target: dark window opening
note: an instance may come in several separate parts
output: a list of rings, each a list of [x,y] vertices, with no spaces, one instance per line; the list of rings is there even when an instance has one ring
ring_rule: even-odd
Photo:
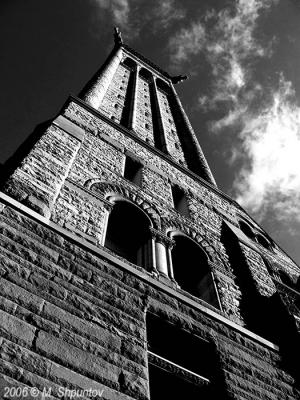
[[[184,192],[179,186],[175,185],[171,187],[174,207],[178,212],[185,216],[189,217],[189,213],[188,206],[185,194]]]
[[[125,163],[124,178],[137,185],[141,185],[142,171],[142,164],[135,160],[129,157],[126,157]]]
[[[176,236],[173,238],[176,244],[172,250],[172,260],[174,276],[175,279],[182,289],[216,307],[219,308],[219,304],[217,295],[212,275],[208,265],[208,261],[207,256],[200,246],[190,239],[184,236]]]
[[[147,314],[147,331],[150,387],[150,396],[151,400],[156,400],[168,398],[178,400],[187,399],[192,400],[201,399],[205,400],[210,398],[211,392],[211,386],[210,381],[214,365],[214,358],[213,349],[210,343],[151,314]]]
[[[146,215],[138,208],[129,202],[123,201],[119,201],[115,205],[109,217],[105,243],[105,246],[120,256],[131,262],[147,269],[149,267],[150,253],[150,234],[149,230],[150,222]]]
[[[243,221],[239,221],[239,225],[242,232],[248,237],[252,239],[254,239],[254,237],[255,237],[252,229],[247,223]]]
[[[271,247],[270,243],[263,235],[259,234],[256,235],[256,240],[259,244],[268,249]]]

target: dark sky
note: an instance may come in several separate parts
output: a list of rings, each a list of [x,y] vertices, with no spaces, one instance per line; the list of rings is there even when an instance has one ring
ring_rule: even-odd
[[[0,142],[0,162],[4,163],[33,130],[36,125],[55,116],[59,111],[69,94],[77,95],[87,81],[102,64],[113,45],[112,32],[114,24],[121,28],[125,42],[170,73],[189,74],[189,80],[177,85],[177,90],[193,125],[220,188],[238,200],[245,208],[296,261],[300,263],[300,106],[300,0],[184,0],[51,0],[2,0],[0,4],[1,75],[0,108],[1,131]]]

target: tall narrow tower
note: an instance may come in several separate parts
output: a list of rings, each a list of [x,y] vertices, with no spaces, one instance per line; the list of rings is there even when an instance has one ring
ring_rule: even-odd
[[[120,32],[116,29],[114,48],[103,66],[90,81],[79,97],[70,97],[56,118],[40,126],[7,165],[0,195],[1,247],[0,280],[1,289],[0,304],[0,386],[3,396],[36,398],[46,393],[56,398],[66,398],[77,391],[78,397],[128,400],[133,399],[276,399],[295,400],[299,398],[300,269],[234,200],[219,190],[174,87],[184,76],[173,77],[123,43]]]

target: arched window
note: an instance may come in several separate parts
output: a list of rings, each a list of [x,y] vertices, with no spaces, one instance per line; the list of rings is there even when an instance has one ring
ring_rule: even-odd
[[[240,228],[243,233],[248,237],[251,239],[254,239],[255,236],[253,231],[249,224],[241,220],[240,219],[239,224]]]
[[[210,270],[209,271],[208,260],[206,254],[194,241],[184,236],[177,235],[172,238],[175,242],[175,245],[172,250],[172,260],[174,277],[175,279],[182,289],[197,297],[202,299],[216,307],[219,307],[219,304],[214,284]]]
[[[271,244],[270,243],[263,235],[259,234],[257,234],[256,237],[256,241],[261,245],[267,249],[270,249],[271,248]]]
[[[109,217],[108,222],[105,244],[105,246],[122,257],[133,263],[143,267],[147,269],[149,267],[150,253],[150,221],[143,211],[133,204],[126,201],[117,201]]]

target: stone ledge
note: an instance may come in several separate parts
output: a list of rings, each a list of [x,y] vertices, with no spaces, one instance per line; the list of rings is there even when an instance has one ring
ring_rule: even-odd
[[[118,150],[120,150],[123,154],[124,152],[124,146],[119,143],[114,139],[110,137],[106,134],[102,132],[101,132],[98,134],[100,138],[101,139],[107,143],[111,145]]]
[[[135,268],[105,251],[105,249],[96,246],[66,230],[66,229],[50,221],[44,217],[18,202],[2,192],[0,192],[0,200],[18,210],[24,213],[58,233],[75,242],[79,245],[99,256],[108,260],[114,264],[139,278],[144,281],[160,290],[205,314],[217,321],[226,325],[267,347],[277,351],[279,350],[278,346],[271,342],[228,319],[216,311],[214,311],[178,292],[174,289],[169,287],[150,276],[147,272],[143,272]]]
[[[84,138],[85,134],[85,131],[77,125],[61,115],[60,115],[53,121],[53,125],[54,124],[75,138],[82,142]]]

